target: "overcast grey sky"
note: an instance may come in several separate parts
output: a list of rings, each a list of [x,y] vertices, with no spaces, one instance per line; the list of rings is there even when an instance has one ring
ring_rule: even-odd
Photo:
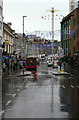
[[[59,11],[54,13],[54,18],[55,22],[54,29],[55,31],[60,29],[60,21],[62,20],[63,16],[66,16],[68,14],[69,10],[69,0],[41,0],[4,0],[3,3],[3,10],[4,22],[12,22],[12,29],[13,29],[17,32],[21,32],[22,34],[23,28],[22,24],[23,22],[22,16],[26,15],[28,17],[24,18],[25,33],[27,31],[31,32],[34,31],[51,31],[51,12],[48,12],[48,10],[49,10],[53,7],[55,8],[53,9],[58,9]],[[42,16],[46,16],[46,19],[43,19],[41,18]],[[59,39],[58,37],[57,39]]]

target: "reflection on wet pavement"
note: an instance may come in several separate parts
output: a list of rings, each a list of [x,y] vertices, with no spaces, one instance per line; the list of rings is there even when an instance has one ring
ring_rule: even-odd
[[[79,78],[77,77],[73,77],[71,78],[70,78],[66,79],[68,78],[61,79],[60,83],[61,85],[60,92],[61,104],[63,104],[64,105],[66,109],[65,109],[69,114],[70,118],[79,118],[79,106],[78,108],[79,104],[79,87],[78,89],[79,83],[79,79],[78,81]],[[65,87],[64,89],[62,86],[63,84]]]
[[[43,72],[44,70],[44,64],[38,68],[37,75],[37,81],[34,76],[15,77],[10,77],[10,76],[4,79],[3,80],[3,110],[7,109],[3,116],[5,118],[10,118],[8,117],[15,118],[13,117],[18,118],[79,118],[79,81],[77,75],[76,77],[58,76],[54,76],[51,74],[52,68],[48,68],[45,65],[45,73]],[[55,71],[57,70],[56,68]],[[46,72],[47,71],[48,69],[48,72]],[[17,115],[16,113],[17,111]]]

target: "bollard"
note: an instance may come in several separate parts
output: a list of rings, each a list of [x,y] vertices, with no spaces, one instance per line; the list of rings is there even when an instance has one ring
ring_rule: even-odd
[[[58,73],[60,73],[60,66],[58,66]]]
[[[60,62],[58,62],[58,73],[60,73]]]
[[[61,73],[65,72],[64,71],[64,67],[63,62],[61,68]]]

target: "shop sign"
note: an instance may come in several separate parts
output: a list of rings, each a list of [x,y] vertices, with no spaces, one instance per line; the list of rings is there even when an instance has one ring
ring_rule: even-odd
[[[5,43],[5,44],[9,45],[10,43],[8,39]]]

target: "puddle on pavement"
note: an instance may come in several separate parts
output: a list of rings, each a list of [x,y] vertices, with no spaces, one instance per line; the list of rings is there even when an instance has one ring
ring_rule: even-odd
[[[63,114],[63,116],[66,112],[67,113],[67,117],[74,118],[79,118],[79,79],[76,75],[76,77],[58,76],[51,76],[53,77],[49,79],[47,76],[50,76],[46,73],[47,74],[40,72],[42,71],[37,72],[38,71],[33,72],[32,76],[28,76],[27,78],[27,76],[19,78],[11,78],[11,77],[7,79],[6,78],[3,82],[3,102],[4,104],[7,99],[10,99],[10,95],[7,94],[13,94],[18,88],[22,83],[23,82],[25,81],[25,86],[28,86],[27,88],[27,90],[30,85],[31,87],[34,86],[38,86],[38,89],[42,86],[43,89],[47,89],[49,85],[49,90],[51,90],[51,111],[55,113],[55,115],[58,111],[59,114]],[[36,89],[37,89],[37,88],[33,88]],[[51,73],[51,70],[50,71]]]

